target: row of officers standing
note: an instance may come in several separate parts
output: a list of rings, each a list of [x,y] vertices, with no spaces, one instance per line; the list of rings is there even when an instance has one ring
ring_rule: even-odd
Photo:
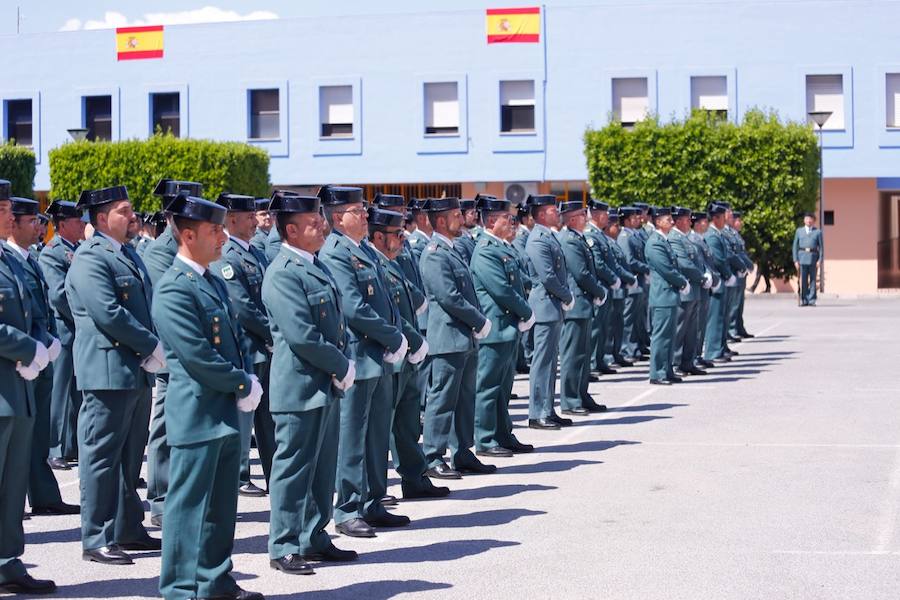
[[[166,598],[263,598],[240,588],[230,574],[238,495],[270,495],[269,551],[271,568],[289,574],[313,574],[312,561],[355,561],[357,553],[336,547],[325,528],[332,521],[343,536],[374,537],[379,528],[406,526],[410,519],[387,509],[399,501],[386,493],[389,455],[399,476],[404,500],[447,496],[450,490],[431,481],[495,472],[482,458],[498,459],[534,450],[516,438],[508,408],[516,371],[530,371],[529,428],[556,431],[578,416],[606,410],[587,390],[590,380],[650,356],[650,383],[670,384],[731,357],[728,342],[750,335],[742,328],[743,279],[751,267],[739,235],[740,216],[723,203],[711,203],[708,214],[636,204],[616,210],[597,200],[558,203],[553,195],[534,195],[520,208],[496,197],[412,199],[380,193],[369,207],[360,188],[324,186],[315,197],[277,190],[269,200],[228,193],[208,202],[199,183],[162,180],[157,187],[164,211],[138,219],[123,186],[84,191],[77,203],[56,200],[47,208],[57,233],[36,258],[27,248],[37,242],[37,202],[9,196],[9,182],[0,185],[0,310],[0,588],[19,592],[52,593],[56,585],[29,577],[22,561],[25,492],[34,514],[71,514],[80,508],[63,503],[51,469],[79,466],[83,559],[109,565],[133,565],[132,551],[163,550],[159,592]],[[150,524],[162,527],[162,540],[148,534],[138,490],[145,448]],[[258,448],[267,491],[250,481],[249,457],[252,433]],[[561,414],[554,408],[557,377]],[[85,219],[94,232],[85,240]]]

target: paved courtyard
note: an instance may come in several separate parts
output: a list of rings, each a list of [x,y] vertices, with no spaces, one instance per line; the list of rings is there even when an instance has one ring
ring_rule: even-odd
[[[275,598],[385,600],[389,598],[532,599],[544,598],[637,599],[896,599],[900,585],[900,323],[900,300],[825,300],[816,308],[798,309],[791,298],[748,299],[746,325],[758,338],[733,346],[741,353],[734,362],[671,388],[649,387],[644,366],[623,370],[590,388],[610,412],[583,418],[561,432],[516,431],[521,440],[538,446],[535,453],[497,461],[499,473],[449,482],[454,493],[444,500],[402,503],[396,510],[413,518],[410,528],[380,532],[375,540],[337,538],[336,545],[361,552],[359,563],[317,565],[315,576],[291,577],[269,569],[267,553],[268,499],[240,499],[234,558],[235,572],[242,586]],[[102,566],[81,561],[78,517],[36,517],[26,522],[27,544],[24,559],[36,577],[55,578],[63,598],[141,598],[157,596],[158,552],[139,554],[135,566]],[[517,379],[514,418],[519,426],[526,425],[527,379]],[[66,501],[78,502],[77,471],[58,474]],[[390,492],[400,495],[396,477]]]

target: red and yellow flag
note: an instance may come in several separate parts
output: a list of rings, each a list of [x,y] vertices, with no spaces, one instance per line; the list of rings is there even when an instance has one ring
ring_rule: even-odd
[[[153,59],[163,57],[163,25],[151,26],[123,27],[116,29],[117,60]]]
[[[486,10],[487,43],[539,43],[540,27],[540,7],[527,7],[525,8],[491,9]]]

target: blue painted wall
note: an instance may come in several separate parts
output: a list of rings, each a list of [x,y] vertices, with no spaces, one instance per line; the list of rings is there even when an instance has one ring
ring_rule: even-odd
[[[900,4],[874,1],[611,2],[582,5],[554,2],[545,6],[542,44],[486,45],[483,7],[443,12],[332,16],[166,27],[164,60],[116,62],[113,30],[0,35],[0,56],[4,56],[0,99],[35,98],[35,148],[40,152],[36,189],[50,187],[46,151],[68,140],[67,129],[81,125],[81,96],[101,93],[114,95],[114,138],[145,137],[149,131],[149,92],[177,90],[187,97],[181,129],[192,137],[235,140],[247,139],[247,89],[274,86],[282,90],[282,140],[260,144],[272,153],[271,177],[274,184],[401,182],[578,180],[586,177],[581,138],[586,127],[603,125],[612,106],[610,77],[648,75],[655,84],[653,103],[661,116],[682,116],[688,110],[690,75],[728,74],[738,116],[752,106],[771,107],[787,118],[805,119],[805,73],[843,73],[848,110],[846,132],[825,132],[825,174],[829,177],[897,177],[900,171],[900,132],[887,131],[884,124],[884,72],[900,72],[896,30]],[[422,122],[423,82],[459,80],[464,134],[455,141],[424,139]],[[322,141],[318,138],[318,85],[345,84],[357,85],[357,120],[354,140]],[[532,137],[499,135],[499,80],[536,79],[537,131]]]

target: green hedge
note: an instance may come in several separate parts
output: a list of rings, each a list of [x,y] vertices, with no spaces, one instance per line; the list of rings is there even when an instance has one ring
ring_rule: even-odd
[[[794,122],[781,123],[776,114],[753,110],[747,113],[740,125],[718,119],[705,111],[697,111],[685,120],[661,124],[657,118],[647,118],[628,131],[615,121],[599,130],[588,130],[585,135],[585,151],[590,182],[594,196],[618,205],[639,201],[662,206],[678,205],[702,211],[711,200],[725,200],[745,213],[743,234],[751,255],[765,277],[787,277],[795,272],[791,257],[791,242],[801,213],[816,207],[819,157],[815,134],[807,125]]]
[[[33,149],[8,142],[0,145],[0,179],[9,180],[12,184],[12,194],[15,196],[33,198],[33,184],[36,173],[36,158]]]
[[[269,156],[265,151],[245,143],[176,138],[170,135],[157,134],[145,140],[130,140],[115,142],[71,142],[49,151],[51,198],[65,198],[75,200],[83,190],[100,188],[115,185],[126,185],[136,210],[159,210],[159,200],[152,192],[158,180],[165,177],[203,183],[205,197],[214,198],[223,191],[265,197],[269,192]]]

